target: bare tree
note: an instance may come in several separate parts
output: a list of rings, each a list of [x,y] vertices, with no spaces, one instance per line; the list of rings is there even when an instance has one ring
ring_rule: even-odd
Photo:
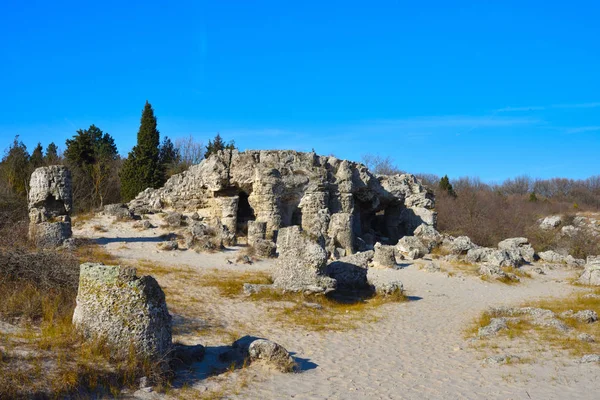
[[[202,142],[196,141],[192,135],[182,138],[178,138],[175,142],[175,147],[179,150],[180,160],[177,167],[179,173],[187,169],[191,166],[199,163],[203,160],[204,156],[204,146]]]
[[[393,159],[390,156],[382,157],[378,155],[368,154],[364,154],[361,158],[362,161],[372,173],[379,175],[391,175],[404,173],[404,171],[400,170],[394,163]]]

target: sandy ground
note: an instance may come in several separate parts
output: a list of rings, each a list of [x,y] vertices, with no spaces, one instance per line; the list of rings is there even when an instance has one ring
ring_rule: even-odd
[[[174,339],[187,343],[201,343],[207,346],[207,358],[186,372],[194,379],[183,388],[170,391],[168,396],[196,398],[222,387],[227,398],[254,399],[598,399],[598,364],[578,364],[572,356],[550,352],[529,343],[516,341],[497,347],[483,347],[465,337],[464,330],[481,312],[492,306],[519,304],[529,300],[551,296],[566,296],[577,289],[566,282],[574,271],[552,270],[516,285],[486,282],[474,276],[449,275],[444,272],[425,272],[418,263],[408,263],[397,269],[370,269],[369,274],[372,279],[401,280],[411,297],[410,302],[385,304],[378,309],[378,321],[361,323],[358,328],[340,332],[312,332],[301,327],[278,323],[269,318],[269,305],[238,299],[221,298],[213,291],[175,279],[176,273],[156,277],[167,293],[167,302],[184,294],[200,300],[181,315],[174,313]],[[239,247],[215,254],[198,254],[192,251],[159,251],[157,245],[169,230],[161,228],[139,231],[132,228],[133,222],[113,223],[112,218],[98,216],[93,219],[76,225],[73,236],[93,238],[110,253],[129,261],[144,260],[166,266],[182,266],[193,271],[268,271],[274,266],[274,260],[265,260],[249,265],[234,263]],[[232,337],[246,334],[264,337],[279,343],[293,353],[301,368],[300,373],[284,374],[253,366],[240,371],[210,378],[210,364]],[[505,365],[484,365],[481,360],[497,353],[524,356],[527,362]],[[155,227],[162,224],[159,216],[150,216]],[[104,227],[105,233],[95,227]]]

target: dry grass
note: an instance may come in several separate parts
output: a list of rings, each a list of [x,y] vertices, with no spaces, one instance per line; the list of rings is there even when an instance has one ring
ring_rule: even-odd
[[[519,307],[532,307],[550,310],[564,323],[572,329],[569,333],[561,332],[555,328],[532,323],[528,316],[522,316],[517,319],[508,322],[508,329],[499,331],[498,337],[504,337],[511,340],[519,340],[537,344],[538,348],[555,353],[566,353],[576,357],[580,357],[586,354],[600,354],[600,322],[590,323],[578,321],[577,319],[560,315],[564,312],[571,310],[575,313],[584,310],[593,310],[600,315],[600,298],[584,297],[586,293],[579,293],[563,298],[547,298],[523,304]],[[488,312],[484,312],[465,329],[465,337],[472,337],[477,335],[478,329],[489,324],[491,318],[509,315],[492,315]],[[596,341],[591,343],[580,340],[576,337],[582,333],[592,335]],[[485,341],[484,347],[488,345],[491,341]],[[593,292],[600,295],[600,289]]]
[[[88,262],[93,262],[102,263],[108,265],[117,265],[121,262],[119,258],[111,254],[104,248],[92,242],[91,242],[77,247],[74,252],[75,255],[81,263]]]
[[[78,215],[72,217],[72,226],[75,227],[79,227],[84,225],[88,222],[95,218],[95,213],[90,211],[90,212],[83,213],[77,214]]]

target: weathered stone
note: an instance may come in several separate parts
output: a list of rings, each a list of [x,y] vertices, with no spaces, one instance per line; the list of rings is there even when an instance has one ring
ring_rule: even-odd
[[[516,254],[526,262],[530,263],[535,261],[535,251],[529,242],[528,238],[520,237],[514,238],[506,239],[497,244],[500,250],[506,250],[515,254]]]
[[[116,219],[121,220],[128,220],[133,219],[133,213],[129,209],[126,204],[119,203],[115,204],[111,204],[103,206],[103,214],[116,217]]]
[[[373,262],[375,266],[386,267],[392,267],[396,266],[395,247],[388,245],[384,245],[378,242],[374,247],[374,253]]]
[[[264,339],[257,339],[252,342],[249,347],[248,350],[249,357],[252,362],[262,361],[274,367],[282,372],[293,372],[297,367],[296,363],[287,350],[282,346],[274,342]]]
[[[277,249],[279,255],[273,275],[274,285],[282,289],[295,292],[326,293],[336,289],[336,281],[325,274],[327,255],[322,238],[311,239],[299,226],[292,226],[278,230]]]
[[[430,250],[438,246],[442,243],[442,235],[437,231],[433,225],[422,224],[416,228],[414,232],[414,236],[420,238],[422,241],[428,248]]]
[[[375,252],[371,251],[366,251],[347,256],[328,264],[324,273],[331,278],[336,280],[337,284],[337,289],[342,290],[358,290],[367,288],[369,284],[368,285],[367,275],[369,263],[373,258]]]
[[[376,281],[371,283],[377,295],[383,296],[402,295],[404,291],[403,283],[401,281],[397,281],[385,282]]]
[[[504,364],[512,362],[518,361],[521,359],[519,356],[511,355],[497,355],[495,356],[491,356],[484,359],[483,362],[485,364]]]
[[[244,283],[243,288],[243,290],[244,294],[249,295],[260,293],[260,292],[265,291],[271,290],[273,289],[273,285],[267,284],[256,284]]]
[[[426,264],[424,268],[427,272],[440,272],[441,270],[440,266],[432,261]]]
[[[170,240],[168,241],[162,242],[158,244],[158,247],[162,250],[166,251],[170,251],[177,250],[179,247],[178,242],[175,240]]]
[[[587,354],[589,355],[585,355],[577,362],[582,363],[600,363],[600,354]]]
[[[577,282],[581,284],[587,285],[600,286],[600,256],[589,256],[586,263],[585,268],[583,272]]]
[[[459,255],[463,254],[467,254],[468,251],[477,247],[475,244],[473,244],[470,238],[466,236],[460,236],[451,241],[449,248],[450,253]]]
[[[420,224],[435,226],[434,196],[412,175],[375,176],[362,164],[314,154],[291,151],[253,151],[239,152],[234,150],[218,152],[182,173],[171,177],[162,188],[144,190],[128,205],[132,210],[168,207],[177,211],[194,210],[207,216],[206,220],[211,226],[224,225],[233,233],[250,220],[266,223],[266,239],[272,239],[280,228],[298,225],[306,232],[316,237],[321,236],[325,239],[325,248],[332,253],[337,249],[344,249],[347,255],[378,241],[394,243],[403,235],[411,235]],[[370,234],[373,240],[366,240]]]
[[[509,321],[505,318],[492,318],[490,322],[487,326],[479,328],[478,333],[479,338],[484,338],[494,336],[500,331],[508,328],[507,321]]]
[[[164,216],[164,220],[168,226],[173,227],[179,227],[182,225],[183,221],[183,216],[181,213],[177,212],[169,212]]]
[[[55,166],[37,168],[32,174],[30,180],[30,187],[28,195],[28,205],[30,222],[29,229],[29,238],[39,247],[48,248],[61,246],[65,240],[72,236],[70,215],[72,208],[72,196],[71,173],[65,166]]]
[[[541,229],[548,230],[553,229],[559,226],[562,222],[561,216],[560,215],[556,215],[554,216],[550,216],[543,219],[539,221],[539,226]]]
[[[253,246],[256,240],[264,240],[266,237],[266,226],[267,226],[266,222],[254,221],[247,221],[247,228],[248,232],[247,237],[248,245]]]
[[[574,318],[581,322],[588,323],[592,323],[597,321],[598,320],[598,316],[596,312],[592,310],[583,310],[574,314],[573,317]]]
[[[79,287],[73,319],[73,323],[87,336],[106,339],[117,354],[125,355],[131,347],[140,356],[155,359],[165,357],[171,349],[171,318],[166,305],[164,293],[154,278],[150,276],[137,277],[134,269],[90,263],[81,264]]]
[[[564,256],[552,250],[542,252],[538,253],[539,258],[544,261],[550,263],[561,263],[565,262],[565,260]]]
[[[276,245],[272,241],[263,239],[255,239],[253,246],[255,250],[257,255],[261,257],[274,257],[276,250]]]
[[[583,342],[592,343],[596,342],[595,341],[594,337],[591,335],[586,333],[582,333],[577,336],[577,339]]]
[[[411,259],[421,258],[428,253],[428,249],[426,245],[421,241],[421,239],[414,236],[403,236],[398,242],[396,246],[396,250],[401,253],[407,256]]]
[[[149,220],[142,220],[133,224],[133,227],[140,230],[145,230],[153,228],[153,226],[150,222]]]

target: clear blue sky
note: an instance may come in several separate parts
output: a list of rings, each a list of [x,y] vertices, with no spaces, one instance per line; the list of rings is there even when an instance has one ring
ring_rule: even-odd
[[[65,139],[93,123],[115,137],[120,152],[125,155],[134,144],[142,108],[147,98],[155,108],[161,134],[174,138],[191,135],[205,142],[219,131],[225,139],[234,139],[241,149],[293,148],[357,160],[366,152],[394,158],[400,169],[448,175],[453,178],[470,174],[491,182],[522,174],[538,177],[566,176],[580,179],[600,172],[600,2],[596,1],[230,1],[151,1],[88,2],[38,1],[3,1],[0,7],[0,145],[6,148],[17,133],[30,149],[40,140],[44,146],[53,140],[63,149]]]

